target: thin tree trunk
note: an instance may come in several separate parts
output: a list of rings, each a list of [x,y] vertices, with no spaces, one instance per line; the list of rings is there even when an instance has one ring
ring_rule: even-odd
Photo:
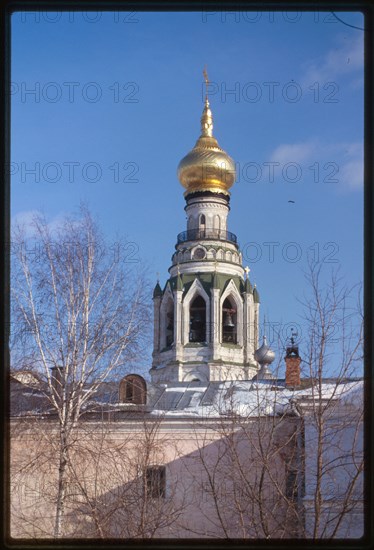
[[[56,505],[56,511],[54,533],[54,538],[61,538],[63,535],[63,528],[65,509],[66,485],[66,470],[68,461],[67,442],[66,434],[64,429],[62,429],[60,439],[59,465],[58,476],[58,481]]]

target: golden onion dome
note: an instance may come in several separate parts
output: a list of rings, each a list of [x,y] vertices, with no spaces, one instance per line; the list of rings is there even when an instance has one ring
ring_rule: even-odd
[[[191,193],[202,191],[209,191],[229,195],[229,188],[235,183],[235,164],[233,160],[224,150],[220,148],[217,141],[213,135],[213,119],[208,100],[206,96],[205,105],[201,119],[201,134],[194,147],[180,162],[178,166],[178,177],[181,183],[186,189],[185,196]]]

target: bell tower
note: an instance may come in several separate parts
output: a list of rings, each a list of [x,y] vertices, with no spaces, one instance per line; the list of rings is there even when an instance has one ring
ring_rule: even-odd
[[[151,374],[153,383],[177,381],[193,381],[248,380],[256,376],[259,366],[253,355],[258,346],[259,296],[257,289],[252,287],[248,276],[249,268],[244,269],[236,235],[228,230],[227,220],[230,208],[230,189],[235,181],[235,162],[219,145],[213,134],[213,118],[207,94],[201,120],[201,134],[194,147],[180,162],[178,168],[178,177],[185,190],[187,229],[178,235],[168,279],[162,290],[158,281],[154,291],[154,347]],[[206,85],[209,80],[204,70]]]

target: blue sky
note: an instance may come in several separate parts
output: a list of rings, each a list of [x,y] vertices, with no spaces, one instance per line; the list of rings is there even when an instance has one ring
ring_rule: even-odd
[[[183,189],[176,176],[177,165],[198,139],[203,101],[203,67],[207,63],[210,85],[209,96],[214,118],[214,133],[219,143],[237,163],[237,181],[232,190],[229,229],[237,235],[252,282],[256,282],[261,298],[262,312],[271,323],[301,323],[297,298],[302,296],[305,286],[303,275],[308,251],[324,261],[327,271],[338,265],[348,285],[362,281],[363,263],[363,31],[343,24],[328,13],[132,13],[76,13],[15,13],[12,20],[12,167],[11,205],[13,219],[28,221],[33,211],[43,211],[53,223],[85,201],[99,218],[104,231],[113,240],[118,232],[134,243],[132,257],[141,260],[152,281],[159,271],[162,285],[166,280],[177,234],[185,229]],[[362,13],[339,13],[339,17],[351,26],[364,27]]]

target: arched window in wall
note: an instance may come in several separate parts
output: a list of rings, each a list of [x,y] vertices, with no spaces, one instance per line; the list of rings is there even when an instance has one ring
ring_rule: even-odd
[[[165,321],[166,323],[166,328],[165,332],[166,336],[166,347],[171,347],[174,341],[174,304],[171,299],[167,305]]]
[[[206,305],[205,301],[201,296],[197,296],[192,302],[190,306],[190,323],[189,342],[206,342]]]
[[[146,383],[144,379],[140,376],[135,374],[131,374],[126,376],[121,380],[119,388],[119,398],[120,402],[138,404],[146,404]]]
[[[226,298],[223,303],[222,312],[222,343],[230,343],[237,344],[237,312],[236,308],[234,304],[230,298]]]
[[[201,238],[205,237],[206,223],[206,219],[204,214],[201,214],[199,218],[199,238]]]

